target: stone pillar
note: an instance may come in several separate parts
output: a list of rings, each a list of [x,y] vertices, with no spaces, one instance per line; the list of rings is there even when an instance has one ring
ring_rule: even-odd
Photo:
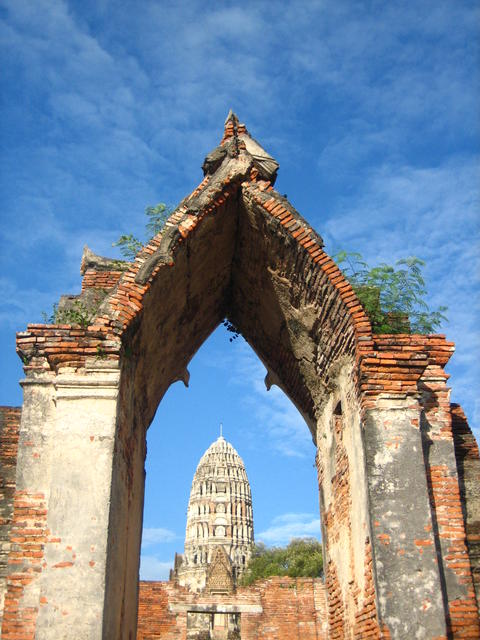
[[[465,496],[461,489],[465,482],[460,482],[453,436],[450,400],[450,390],[446,385],[447,376],[441,367],[430,365],[423,374],[419,386],[421,392],[422,412],[421,429],[422,433],[424,458],[430,494],[433,530],[438,554],[441,558],[439,566],[446,607],[448,614],[448,625],[453,637],[480,637],[480,627],[470,559],[467,546],[466,525],[464,518]],[[477,473],[473,483],[477,488],[480,478]]]
[[[480,456],[479,447],[474,435],[468,424],[465,414],[459,405],[453,404],[451,407],[452,427],[462,507],[465,525],[466,538],[472,573],[473,584],[476,592],[477,605],[480,609]]]
[[[338,393],[331,397],[318,424],[317,435],[317,461],[324,561],[325,582],[327,593],[329,637],[333,640],[352,638],[380,637],[375,598],[375,587],[373,579],[367,492],[366,467],[362,434],[360,406],[355,397],[355,389],[348,375],[352,369],[348,368],[339,377],[337,383]]]
[[[105,588],[108,531],[119,375],[118,363],[100,362],[80,373],[72,369],[65,369],[56,375],[52,372],[35,373],[23,380],[24,400],[20,430],[16,486],[7,589],[2,634],[3,639],[16,638],[43,640],[55,640],[74,637],[79,640],[96,640],[107,637],[102,631]]]
[[[15,487],[18,439],[21,411],[20,407],[10,407],[0,406],[0,631],[2,623],[4,603],[8,572],[8,559],[10,547],[10,531],[12,522]]]
[[[393,640],[447,637],[446,616],[432,525],[428,487],[423,456],[420,426],[420,407],[416,397],[406,394],[381,393],[374,405],[365,411],[364,431],[369,509],[372,536],[373,560],[379,619],[382,628],[387,627]]]

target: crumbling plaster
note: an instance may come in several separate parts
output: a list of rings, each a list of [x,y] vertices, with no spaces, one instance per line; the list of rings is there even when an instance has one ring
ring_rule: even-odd
[[[376,541],[375,554],[377,596],[384,620],[395,637],[427,638],[446,635],[446,621],[437,614],[443,608],[440,578],[432,531],[428,492],[419,425],[421,410],[415,398],[381,394],[374,409],[369,410],[365,425],[366,461],[369,472],[368,481],[370,500],[370,518]],[[394,583],[390,578],[392,571],[397,575]]]
[[[339,406],[342,423],[342,444],[345,449],[348,460],[349,482],[349,497],[348,512],[339,538],[331,540],[324,525],[322,530],[325,549],[324,554],[326,564],[331,559],[335,564],[345,601],[349,600],[348,594],[354,584],[360,595],[359,606],[363,605],[365,585],[365,539],[371,537],[368,514],[368,503],[364,446],[362,430],[361,409],[354,383],[354,363],[347,358],[338,368],[338,373],[334,383],[335,392],[330,394],[317,425],[317,457],[322,460],[323,472],[320,479],[321,485],[321,517],[323,522],[326,513],[332,507],[334,500],[332,479],[339,470],[336,466],[335,451],[337,446],[335,430],[332,425],[335,418],[335,411]],[[344,562],[346,549],[351,549],[351,557],[348,563]]]

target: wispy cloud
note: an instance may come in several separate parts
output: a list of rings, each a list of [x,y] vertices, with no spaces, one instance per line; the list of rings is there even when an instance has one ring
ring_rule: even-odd
[[[160,560],[157,556],[151,555],[141,555],[140,564],[140,580],[168,580],[170,571],[173,567],[173,562],[165,561]]]
[[[291,457],[308,457],[312,455],[312,440],[308,427],[299,412],[279,387],[273,386],[267,391],[264,380],[267,372],[263,365],[251,348],[243,339],[239,339],[229,353],[221,352],[205,358],[204,365],[223,369],[228,377],[229,384],[241,387],[242,393],[242,400],[253,419],[250,424],[244,426],[244,430],[252,430],[252,423],[256,425],[252,437],[256,438],[258,426],[268,434],[267,441],[274,451],[283,455]]]
[[[180,538],[175,532],[165,528],[147,528],[149,527],[143,529],[142,538],[142,548],[146,548],[158,544],[165,543],[169,543]]]
[[[294,538],[313,537],[320,538],[320,519],[313,514],[309,513],[287,513],[274,518],[270,526],[263,531],[256,533],[256,537],[257,541],[270,545],[277,545],[282,546],[287,544]]]
[[[140,579],[145,580],[167,580],[169,576],[169,572],[173,565],[173,560],[167,561],[160,559],[159,554],[163,557],[169,554],[170,548],[169,544],[181,538],[175,532],[169,529],[160,527],[143,527],[142,538],[140,565]],[[163,552],[160,552],[160,545],[167,545]]]
[[[14,282],[11,278],[0,277],[0,296],[2,300],[2,304],[0,310],[0,326],[9,330],[12,334],[16,330],[21,330],[25,329],[26,322],[42,322],[41,310],[49,311],[52,307],[52,301],[50,293],[31,288],[26,288],[19,291]]]

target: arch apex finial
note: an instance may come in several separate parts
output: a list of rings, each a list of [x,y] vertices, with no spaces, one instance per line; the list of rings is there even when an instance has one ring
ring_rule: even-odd
[[[225,126],[230,122],[237,124],[239,123],[239,120],[237,116],[233,111],[231,108],[228,113],[227,117],[224,124],[225,124]]]

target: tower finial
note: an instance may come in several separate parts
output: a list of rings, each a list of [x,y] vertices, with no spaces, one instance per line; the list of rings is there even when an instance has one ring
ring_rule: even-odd
[[[223,437],[223,423],[220,423],[220,437]]]
[[[239,121],[237,116],[233,111],[231,108],[228,113],[227,117],[225,121],[225,125],[226,127],[229,122],[232,122],[235,126],[238,125]]]

